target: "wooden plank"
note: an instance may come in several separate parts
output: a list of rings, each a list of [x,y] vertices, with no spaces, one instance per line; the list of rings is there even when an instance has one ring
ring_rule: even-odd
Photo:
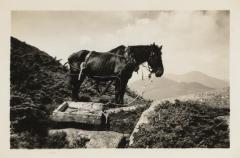
[[[83,111],[83,109],[91,111],[102,111],[103,109],[103,105],[102,103],[86,102],[69,102],[71,101],[67,102],[69,107],[72,108],[82,109]]]
[[[53,121],[60,122],[74,122],[87,124],[96,125],[100,125],[102,124],[103,116],[103,112],[102,114],[103,109],[103,105],[102,103],[84,102],[74,102],[68,101],[70,102],[65,102],[59,106],[56,110],[55,109],[52,115],[51,114],[51,118]]]
[[[51,118],[53,121],[60,122],[74,122],[86,124],[95,125],[101,125],[102,123],[102,117],[93,117],[85,116],[79,117],[78,115],[78,117],[70,115],[61,115],[63,116],[57,115],[52,115]]]
[[[54,112],[63,111],[68,107],[68,103],[67,102],[63,102],[58,108],[54,110]]]

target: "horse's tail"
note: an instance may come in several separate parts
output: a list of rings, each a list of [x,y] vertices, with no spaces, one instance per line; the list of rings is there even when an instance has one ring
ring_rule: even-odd
[[[64,67],[68,69],[72,68],[71,67],[71,63],[70,65],[69,61],[68,61],[64,63],[63,66]],[[68,64],[68,65],[67,66],[67,64]]]
[[[66,64],[65,62],[63,66],[65,67],[67,63],[68,65],[69,62],[67,60]]]

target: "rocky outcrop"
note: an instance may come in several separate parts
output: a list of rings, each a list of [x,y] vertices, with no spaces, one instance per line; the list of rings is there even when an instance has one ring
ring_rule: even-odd
[[[204,93],[196,95],[191,95],[175,98],[166,99],[158,101],[154,101],[150,107],[143,112],[130,137],[129,147],[133,147],[201,147],[228,147],[229,145],[229,89],[223,89],[221,90],[211,91]],[[145,145],[139,146],[139,142],[143,141],[142,144],[146,143]],[[168,145],[163,143],[169,138]],[[142,137],[146,136],[146,140]],[[178,140],[174,140],[176,136]],[[150,141],[147,144],[146,141]],[[193,138],[195,140],[190,140]],[[150,137],[148,135],[149,133]]]

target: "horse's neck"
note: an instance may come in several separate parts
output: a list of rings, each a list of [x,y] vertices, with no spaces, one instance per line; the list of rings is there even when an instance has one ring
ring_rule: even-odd
[[[133,58],[136,60],[137,64],[138,65],[139,65],[145,62],[149,59],[150,53],[151,52],[150,48],[146,46],[147,47],[139,47],[133,48],[132,52],[129,53],[133,53]]]

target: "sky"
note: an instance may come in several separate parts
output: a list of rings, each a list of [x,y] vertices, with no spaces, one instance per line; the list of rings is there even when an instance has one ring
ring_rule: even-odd
[[[220,79],[229,80],[229,11],[12,11],[12,36],[36,47],[59,59],[63,59],[62,62],[66,62],[69,55],[77,51],[84,49],[104,52],[121,45],[148,45],[154,42],[159,45],[163,45],[162,53],[162,57],[165,73],[183,74],[192,71],[200,71],[206,74]],[[139,74],[134,73],[131,81],[141,78],[142,73],[140,69]],[[143,69],[145,76],[147,72]]]

